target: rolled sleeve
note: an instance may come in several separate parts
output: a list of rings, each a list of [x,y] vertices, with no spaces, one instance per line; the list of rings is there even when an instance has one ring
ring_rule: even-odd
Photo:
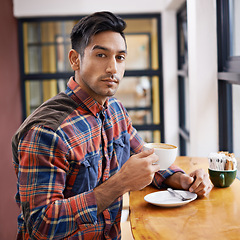
[[[160,189],[161,188],[166,188],[167,186],[167,185],[163,183],[167,178],[171,176],[175,173],[177,172],[181,172],[184,173],[184,171],[180,168],[173,164],[174,165],[171,165],[168,169],[159,171],[160,172],[156,172],[152,182],[153,185]]]

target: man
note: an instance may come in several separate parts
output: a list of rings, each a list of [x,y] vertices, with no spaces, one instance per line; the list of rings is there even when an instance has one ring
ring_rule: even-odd
[[[170,186],[195,192],[200,196],[206,195],[211,190],[211,185],[207,175],[202,170],[198,170],[188,175],[174,165],[165,171],[159,171],[160,166],[154,163],[157,159],[152,150],[142,151],[143,141],[133,127],[129,116],[121,103],[112,97],[116,91],[125,71],[125,59],[127,55],[127,48],[123,31],[126,25],[123,20],[109,12],[99,12],[84,18],[74,27],[71,34],[72,48],[69,53],[69,61],[76,75],[69,80],[66,92],[59,94],[42,105],[29,117],[25,121],[19,129],[13,139],[13,152],[15,168],[18,178],[18,190],[16,199],[20,206],[21,213],[18,219],[18,239],[121,239],[120,223],[122,195],[129,191],[141,189],[153,182],[158,187]]]

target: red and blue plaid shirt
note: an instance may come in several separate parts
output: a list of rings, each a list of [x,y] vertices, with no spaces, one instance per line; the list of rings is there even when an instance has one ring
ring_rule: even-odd
[[[103,107],[81,89],[77,83],[71,77],[66,92],[59,94],[42,105],[29,117],[24,122],[13,139],[13,156],[15,168],[18,179],[18,191],[16,195],[17,202],[20,206],[21,210],[18,220],[18,239],[121,239],[120,221],[122,206],[122,197],[119,198],[100,214],[97,216],[97,206],[93,189],[116,173],[132,154],[142,151],[143,141],[133,127],[128,114],[120,102],[113,98],[109,98]],[[155,174],[154,184],[160,187],[163,181],[169,176],[180,169],[173,166],[167,170]]]

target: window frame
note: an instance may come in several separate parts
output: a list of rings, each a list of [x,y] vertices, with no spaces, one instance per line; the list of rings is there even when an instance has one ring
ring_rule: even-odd
[[[219,111],[219,150],[233,152],[233,119],[232,86],[234,84],[240,85],[240,56],[230,56],[230,29],[229,25],[230,21],[229,8],[229,0],[216,0],[217,8],[217,25],[218,47],[218,89]]]
[[[178,74],[177,72],[178,78],[178,97],[179,119],[179,135],[180,155],[182,156],[186,156],[187,154],[187,143],[190,142],[190,134],[188,129],[186,129],[186,100],[185,83],[187,77],[188,79],[188,64],[184,58],[184,63],[183,65],[183,60],[180,53],[180,47],[181,43],[180,34],[180,28],[181,24],[185,21],[187,22],[187,12],[186,1],[179,9],[177,13],[177,36],[178,58]],[[186,48],[188,47],[187,45]]]
[[[157,13],[151,13],[149,14],[128,14],[118,15],[125,19],[155,18],[157,21],[157,32],[158,40],[157,38],[158,50],[158,70],[151,69],[137,70],[126,70],[124,77],[132,77],[145,76],[151,78],[158,77],[159,81],[159,95],[160,117],[160,124],[133,125],[139,131],[160,131],[160,141],[164,142],[165,137],[164,130],[164,118],[163,85],[162,63],[161,26],[161,14]],[[32,73],[26,74],[24,68],[25,70],[24,61],[24,54],[23,31],[23,24],[27,22],[38,22],[40,23],[44,21],[57,21],[78,20],[85,16],[80,14],[79,16],[73,15],[75,16],[55,17],[48,17],[26,18],[22,18],[18,19],[19,50],[20,75],[21,83],[22,110],[22,114],[23,122],[26,117],[26,102],[25,81],[33,81],[37,80],[40,81],[54,79],[68,79],[75,74],[73,72],[69,72],[43,73]],[[140,107],[139,110],[143,110]]]

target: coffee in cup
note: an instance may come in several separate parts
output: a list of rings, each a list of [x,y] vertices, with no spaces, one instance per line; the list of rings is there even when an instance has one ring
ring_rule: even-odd
[[[157,155],[159,160],[155,163],[153,164],[159,164],[161,168],[161,170],[164,170],[168,168],[172,165],[176,158],[178,149],[175,145],[163,143],[146,143],[143,147],[144,150],[154,149],[154,153]]]

